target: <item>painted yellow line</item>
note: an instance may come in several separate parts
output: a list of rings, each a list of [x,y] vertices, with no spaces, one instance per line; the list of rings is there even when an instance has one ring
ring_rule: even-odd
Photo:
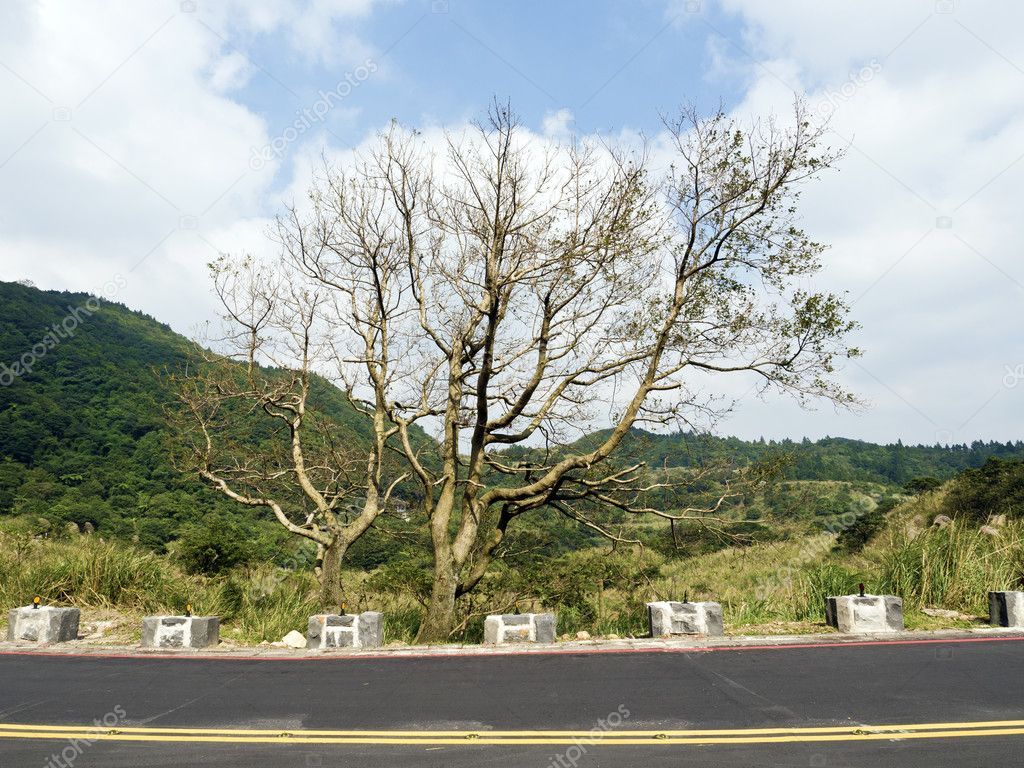
[[[892,732],[849,734],[814,734],[779,736],[664,738],[647,738],[597,739],[587,742],[582,739],[552,738],[508,739],[480,738],[476,739],[438,738],[415,739],[401,738],[350,738],[336,737],[301,738],[222,736],[183,736],[128,734],[91,734],[87,732],[58,733],[54,732],[12,732],[0,734],[0,738],[55,740],[79,739],[92,741],[218,743],[238,744],[317,745],[458,745],[466,746],[501,745],[576,745],[584,742],[594,746],[659,746],[796,743],[925,739],[1024,735],[1024,729],[979,729],[956,731]]]
[[[433,732],[440,735],[426,735],[431,732],[369,732],[365,735],[342,735],[324,736],[308,731],[247,731],[213,734],[183,729],[103,729],[60,726],[0,726],[0,739],[70,740],[142,742],[307,745],[492,745],[571,745],[583,742],[596,746],[633,746],[754,744],[897,740],[1024,735],[1020,721],[995,721],[1014,723],[1014,727],[993,727],[995,722],[950,724],[957,727],[927,730],[945,724],[931,724],[912,731],[912,726],[865,726],[834,729],[824,733],[818,728],[766,729],[771,732],[743,729],[723,732],[713,731],[623,731],[611,733],[574,732],[574,737],[554,736],[549,732],[506,732],[524,735],[513,738],[497,738],[494,732]]]
[[[637,737],[674,737],[819,734],[850,734],[858,731],[875,732],[901,732],[908,731],[1024,728],[1024,720],[949,722],[914,724],[851,724],[843,726],[812,727],[808,726],[730,729],[586,730],[484,730],[476,731],[386,730],[338,730],[238,729],[167,727],[144,727],[128,726],[111,729],[103,726],[77,725],[0,724],[0,731],[67,732],[105,734],[116,729],[116,735],[140,734],[245,736],[249,737],[268,736],[276,738],[335,737],[343,738],[354,737],[389,738],[400,737],[470,739],[476,738],[527,737],[600,738],[604,740]]]

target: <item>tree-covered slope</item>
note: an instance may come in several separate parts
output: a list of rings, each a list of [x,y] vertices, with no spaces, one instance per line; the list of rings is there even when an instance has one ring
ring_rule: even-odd
[[[623,453],[631,458],[658,467],[683,467],[697,465],[718,459],[743,464],[764,459],[772,455],[784,455],[790,460],[783,476],[791,480],[812,480],[861,481],[902,486],[915,478],[932,477],[945,480],[966,469],[980,467],[990,458],[1008,459],[1024,458],[1024,441],[1002,443],[975,441],[971,444],[939,445],[905,445],[901,442],[884,445],[844,438],[828,437],[816,441],[787,439],[746,441],[739,438],[690,433],[658,434],[634,429],[624,442]],[[599,433],[582,439],[595,440],[600,437]]]
[[[239,507],[174,469],[171,462],[167,408],[175,402],[175,389],[168,375],[199,359],[199,348],[158,321],[120,305],[77,293],[43,291],[16,283],[0,283],[0,513],[42,518],[59,527],[67,523],[90,524],[107,536],[130,538],[156,550],[213,514],[219,527],[239,538],[275,538],[277,525]],[[323,381],[317,383],[317,401],[343,434],[357,439],[366,427],[338,391]]]

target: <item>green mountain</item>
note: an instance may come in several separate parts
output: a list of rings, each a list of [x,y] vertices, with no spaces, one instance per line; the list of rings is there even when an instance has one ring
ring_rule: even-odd
[[[60,529],[71,523],[94,526],[104,536],[132,539],[157,551],[214,515],[230,539],[264,544],[251,555],[279,550],[283,536],[276,523],[237,506],[171,467],[165,409],[175,398],[166,374],[197,358],[199,348],[149,316],[85,294],[39,290],[26,285],[0,282],[0,515],[18,515]],[[780,452],[791,456],[787,479],[872,482],[896,487],[920,476],[949,477],[961,469],[981,466],[988,457],[1024,457],[1024,443],[929,446],[879,445],[834,437],[816,441],[753,441],[686,434],[660,435],[634,430],[626,444],[627,454],[655,466],[682,467],[720,457],[746,463]],[[358,440],[366,426],[335,389],[323,381],[316,396],[319,408],[338,424],[338,430]]]
[[[238,506],[171,467],[167,408],[176,398],[167,374],[198,358],[199,347],[149,316],[81,293],[43,291],[17,283],[0,283],[0,515],[20,515],[61,530],[71,523],[94,526],[104,536],[130,539],[157,550],[212,514],[233,538],[263,543],[270,552],[281,535],[277,523]],[[319,409],[338,423],[341,433],[357,439],[368,432],[339,391],[322,381],[315,394]]]

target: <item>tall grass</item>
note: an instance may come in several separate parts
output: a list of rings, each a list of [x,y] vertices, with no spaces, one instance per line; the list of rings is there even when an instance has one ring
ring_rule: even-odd
[[[542,606],[557,613],[560,634],[585,630],[594,635],[640,636],[647,630],[646,601],[657,599],[716,599],[723,604],[726,623],[733,631],[758,624],[758,632],[814,631],[822,627],[824,599],[830,595],[852,593],[862,581],[870,592],[901,595],[909,618],[918,621],[922,607],[950,608],[977,616],[987,613],[987,591],[1024,586],[1024,521],[1011,521],[994,536],[984,534],[968,522],[958,521],[940,529],[920,529],[918,507],[891,518],[887,529],[858,557],[832,552],[833,537],[825,535],[729,549],[680,560],[656,561],[656,577],[627,589],[612,587],[578,597],[575,602]],[[290,630],[304,631],[309,615],[321,612],[318,584],[312,573],[287,571],[270,565],[235,570],[216,578],[187,575],[171,559],[91,536],[52,541],[0,530],[0,606],[25,605],[37,594],[47,603],[114,610],[130,619],[149,613],[179,613],[190,602],[196,612],[222,616],[224,639],[247,643],[279,640]],[[422,608],[409,594],[379,594],[362,573],[348,573],[353,611],[380,610],[385,614],[384,642],[412,643],[422,618]],[[480,642],[484,618],[475,615],[463,630],[452,637],[455,642]]]
[[[196,580],[168,569],[166,560],[133,548],[88,537],[71,541],[19,541],[10,546],[0,545],[0,600],[6,605],[26,605],[38,594],[46,603],[83,605],[107,608],[114,607],[134,611],[181,610],[197,591]]]
[[[629,595],[617,590],[607,590],[599,597],[593,599],[595,611],[581,610],[580,606],[553,606],[558,616],[558,632],[572,636],[581,631],[586,631],[591,634],[599,636],[616,635],[620,637],[634,637],[643,636],[649,627],[645,602],[637,600],[635,595]]]
[[[269,565],[258,568],[239,570],[217,580],[206,580],[201,598],[209,605],[209,612],[220,616],[229,629],[228,637],[244,642],[277,641],[293,629],[305,633],[309,616],[321,612],[318,582],[310,572],[287,572]]]
[[[991,590],[1019,588],[1024,580],[1024,521],[1013,521],[998,530],[998,537],[981,533],[977,527],[965,521],[956,521],[942,528],[930,529],[913,537],[902,532],[891,539],[881,557],[880,590],[903,597],[905,604],[913,608],[939,606],[979,615],[987,612],[987,593]]]
[[[857,588],[858,583],[865,583],[870,590],[863,574],[856,573],[845,565],[832,561],[828,561],[802,571],[797,578],[797,588],[794,592],[790,607],[793,618],[799,621],[823,622],[825,599],[830,596],[849,594]]]
[[[26,605],[38,594],[44,603],[103,609],[114,609],[123,614],[182,613],[190,603],[197,614],[220,615],[226,626],[225,636],[247,642],[276,641],[292,629],[304,630],[310,615],[319,611],[318,586],[312,574],[290,572],[269,566],[251,570],[240,570],[218,579],[185,574],[170,559],[142,551],[120,542],[112,543],[90,536],[61,541],[39,540],[9,532],[0,534],[0,604],[5,606]]]
[[[384,644],[395,643],[410,644],[414,641],[422,619],[422,609],[417,605],[413,605],[409,603],[386,605],[381,606],[383,614],[383,640]]]

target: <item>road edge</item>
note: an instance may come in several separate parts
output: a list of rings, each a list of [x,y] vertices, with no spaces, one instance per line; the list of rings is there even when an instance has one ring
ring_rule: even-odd
[[[968,630],[942,630],[865,635],[816,634],[808,635],[744,636],[661,640],[646,638],[616,640],[570,641],[546,645],[515,646],[450,645],[384,647],[370,650],[315,650],[224,646],[214,649],[145,649],[138,647],[66,644],[38,644],[22,642],[0,642],[0,656],[32,656],[137,659],[176,659],[288,661],[433,658],[615,654],[632,653],[693,653],[753,650],[778,650],[855,647],[882,645],[920,645],[950,643],[969,643],[1024,640],[1024,631],[1018,629],[980,628]]]

